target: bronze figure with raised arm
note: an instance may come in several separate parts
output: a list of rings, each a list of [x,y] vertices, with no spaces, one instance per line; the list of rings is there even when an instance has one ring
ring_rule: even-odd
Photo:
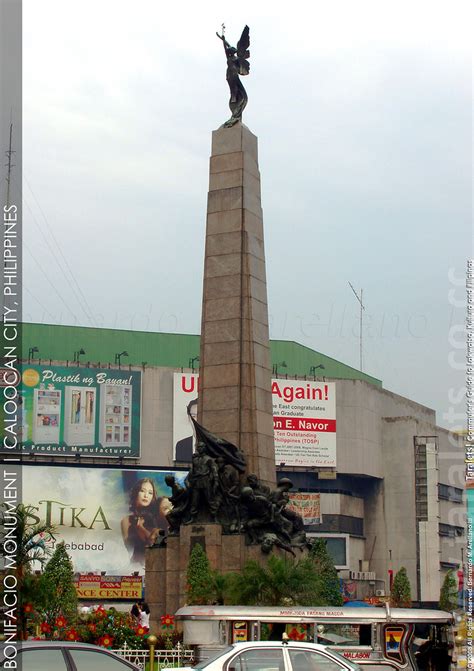
[[[248,61],[250,54],[248,48],[250,43],[249,36],[249,27],[245,26],[236,48],[233,47],[228,43],[223,34],[215,33],[222,40],[227,60],[227,66],[226,79],[228,83],[230,91],[230,96],[229,105],[232,115],[230,119],[224,123],[224,127],[230,127],[242,120],[242,114],[248,99],[247,94],[240,80],[239,76],[249,75],[250,65]]]

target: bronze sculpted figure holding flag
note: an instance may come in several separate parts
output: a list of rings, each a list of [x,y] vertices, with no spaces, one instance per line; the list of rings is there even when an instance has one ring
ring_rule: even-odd
[[[229,105],[232,115],[230,119],[224,123],[224,127],[230,127],[242,119],[242,113],[247,103],[248,98],[245,89],[240,80],[239,75],[248,75],[250,70],[250,65],[248,61],[250,54],[248,48],[250,43],[249,36],[249,27],[245,26],[236,48],[232,47],[227,41],[224,36],[224,26],[222,26],[223,35],[215,34],[222,40],[227,60],[227,68],[226,77],[230,90],[230,96]]]

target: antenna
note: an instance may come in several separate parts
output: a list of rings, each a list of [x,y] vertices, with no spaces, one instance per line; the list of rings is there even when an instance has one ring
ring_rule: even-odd
[[[363,339],[362,341],[363,335],[363,311],[365,310],[365,306],[363,304],[363,289],[360,290],[360,298],[359,296],[354,288],[350,282],[348,282],[349,285],[357,299],[360,305],[360,331],[359,335],[360,343],[360,370],[362,373],[363,367]]]
[[[17,152],[12,150],[12,134],[13,124],[11,121],[10,125],[9,140],[9,149],[5,153],[8,158],[8,163],[4,165],[9,168],[6,179],[7,183],[6,202],[6,208],[8,209],[10,205],[10,192],[11,174],[11,170],[14,165],[12,162],[12,155]]]

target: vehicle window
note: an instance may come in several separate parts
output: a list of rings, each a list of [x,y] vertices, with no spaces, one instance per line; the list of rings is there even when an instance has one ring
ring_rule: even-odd
[[[230,660],[227,667],[227,671],[285,671],[285,667],[282,650],[274,648],[256,648],[246,650]]]
[[[371,624],[320,624],[316,629],[317,633],[317,642],[325,645],[354,646],[371,646]]]
[[[18,668],[22,669],[22,671],[66,671],[67,667],[66,662],[61,649],[44,648],[40,649],[23,650],[19,652],[19,659],[20,663]]]
[[[130,666],[106,653],[104,653],[92,650],[85,650],[71,649],[70,647],[69,652],[75,664],[77,671],[91,671],[92,669],[95,671],[130,671]]]
[[[233,649],[233,646],[228,646],[224,649],[218,650],[215,654],[211,655],[197,664],[193,667],[195,670],[199,669],[203,669],[209,664],[219,657],[223,656]]]
[[[290,648],[289,653],[293,671],[341,671],[344,667],[339,662],[319,653],[307,650],[291,650]]]

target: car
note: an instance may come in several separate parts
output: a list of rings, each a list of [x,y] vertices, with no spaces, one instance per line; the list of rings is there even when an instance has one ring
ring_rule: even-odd
[[[61,641],[32,640],[18,643],[17,668],[23,671],[139,671],[139,667],[129,662],[112,652],[104,648],[89,644]],[[0,668],[4,667],[5,658],[0,659]],[[7,654],[11,660],[11,650]]]
[[[162,669],[162,671],[194,671],[198,669],[208,671],[361,671],[360,667],[352,661],[346,659],[326,646],[319,644],[290,641],[262,641],[234,643],[193,667],[185,667],[169,669]]]

